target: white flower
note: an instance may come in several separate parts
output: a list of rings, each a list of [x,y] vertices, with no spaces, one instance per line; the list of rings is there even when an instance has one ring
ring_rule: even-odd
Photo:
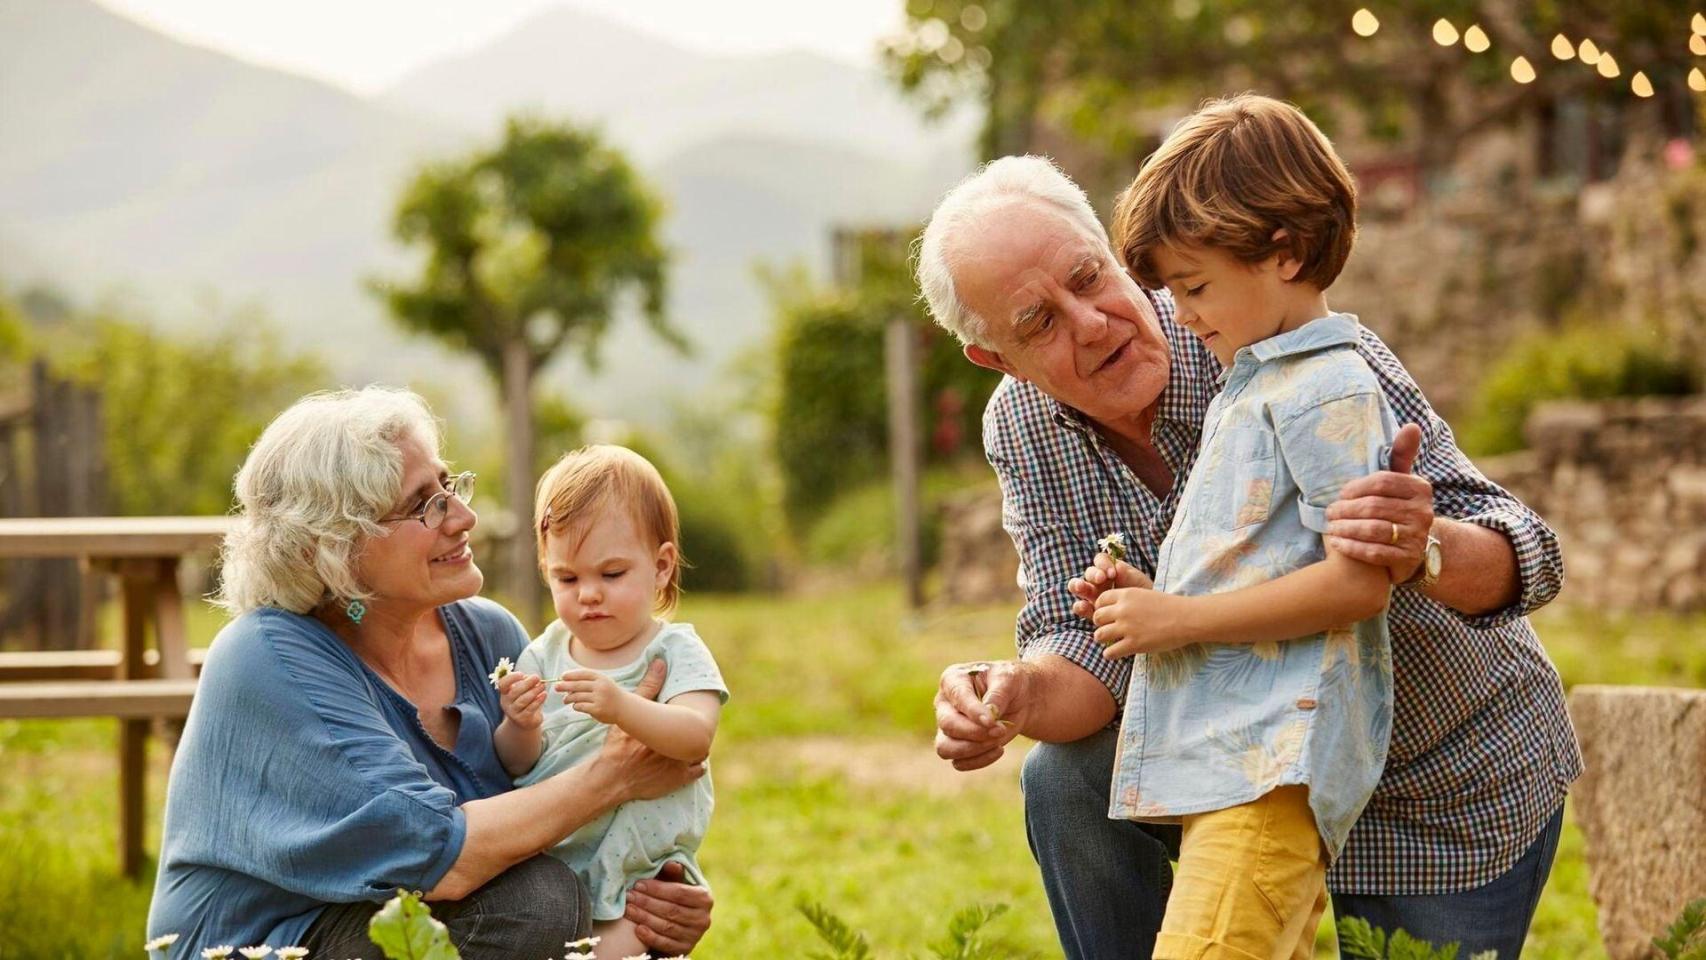
[[[596,954],[589,950],[584,952],[572,950],[564,955],[563,960],[596,960]]]
[[[1117,562],[1123,560],[1127,554],[1127,543],[1123,533],[1114,532],[1098,540],[1097,545],[1099,551],[1105,553]]]
[[[150,952],[161,949],[170,945],[178,940],[180,935],[177,932],[160,936],[146,942],[143,948],[145,951]]]
[[[208,960],[224,960],[229,957],[235,951],[235,947],[231,945],[223,945],[204,949],[201,952],[202,957]]]
[[[280,960],[303,960],[309,952],[306,948],[298,946],[288,946],[279,948],[274,954]]]
[[[237,952],[249,960],[260,960],[273,952],[270,945],[261,945],[240,948]]]
[[[652,959],[649,953],[643,953],[638,955],[634,955],[623,958],[623,960],[652,960]]]
[[[581,939],[564,943],[565,948],[572,950],[589,950],[600,943],[601,938],[596,936],[591,936]]]
[[[495,689],[500,680],[514,670],[514,665],[508,657],[501,657],[494,670],[489,675],[489,679]]]

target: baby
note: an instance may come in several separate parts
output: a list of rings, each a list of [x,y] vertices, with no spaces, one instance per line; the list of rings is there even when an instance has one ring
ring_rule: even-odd
[[[674,609],[680,592],[679,518],[674,500],[654,466],[631,449],[598,444],[569,452],[547,471],[538,484],[534,525],[540,561],[558,617],[521,655],[514,671],[497,680],[505,717],[494,736],[497,755],[520,787],[540,781],[597,755],[612,723],[663,756],[694,762],[707,758],[727,691],[712,655],[690,625],[656,619]],[[688,883],[707,885],[694,856],[712,817],[712,783],[707,775],[657,800],[628,802],[578,830],[549,851],[583,876],[590,891],[599,960],[645,953],[633,923],[624,918],[627,893],[636,882],[655,876],[669,860],[681,863]],[[669,671],[655,702],[633,692],[654,659],[663,659]],[[548,683],[565,696],[547,697]]]

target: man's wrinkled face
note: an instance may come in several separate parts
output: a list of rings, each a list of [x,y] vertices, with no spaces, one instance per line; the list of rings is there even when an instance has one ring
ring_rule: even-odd
[[[985,321],[989,346],[965,348],[971,361],[1035,384],[1048,395],[1098,421],[1112,422],[1132,417],[1154,404],[1168,381],[1169,348],[1149,299],[1115,260],[1107,243],[1040,201],[1019,198],[986,214],[978,229],[957,239],[949,251],[956,291],[966,306]]]

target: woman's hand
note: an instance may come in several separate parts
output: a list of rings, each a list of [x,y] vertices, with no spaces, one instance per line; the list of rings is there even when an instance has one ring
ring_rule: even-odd
[[[547,691],[544,681],[536,675],[511,672],[496,682],[501,706],[506,719],[524,729],[536,729],[542,725],[543,705]]]
[[[638,882],[628,894],[625,918],[636,924],[636,935],[654,956],[686,955],[694,949],[710,927],[713,899],[708,889],[684,883],[685,870],[680,863],[672,861],[665,865],[658,878]]]
[[[606,770],[612,779],[618,803],[633,799],[654,799],[665,795],[699,778],[706,770],[703,762],[689,763],[670,759],[650,749],[617,726],[610,726],[604,746],[592,763]],[[662,660],[654,660],[633,694],[653,700],[661,690],[667,674],[667,667]]]
[[[603,723],[617,724],[622,699],[628,695],[608,676],[600,671],[582,669],[565,672],[554,686],[557,691],[564,694],[564,703]]]

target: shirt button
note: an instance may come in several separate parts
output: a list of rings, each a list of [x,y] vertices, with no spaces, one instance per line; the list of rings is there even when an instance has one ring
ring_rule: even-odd
[[[1312,710],[1316,708],[1319,703],[1315,698],[1299,698],[1296,702],[1297,708],[1301,710]]]

